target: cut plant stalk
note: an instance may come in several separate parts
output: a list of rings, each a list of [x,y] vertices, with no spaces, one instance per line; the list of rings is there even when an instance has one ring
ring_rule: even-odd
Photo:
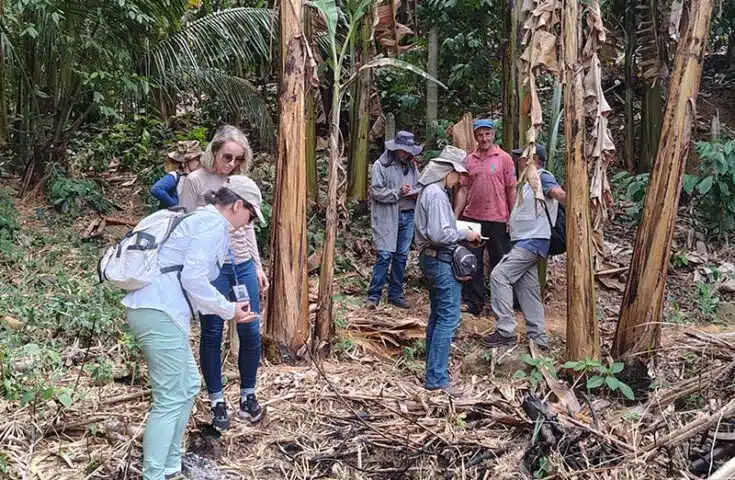
[[[567,219],[566,227],[567,247],[567,360],[599,359],[600,353],[599,332],[597,326],[592,255],[592,241],[588,168],[584,152],[585,140],[584,94],[583,81],[584,74],[580,59],[580,31],[582,27],[579,3],[575,0],[565,0],[563,10],[564,52],[563,59],[563,69],[566,87],[564,94],[564,128],[566,141]]]
[[[357,77],[352,89],[352,100],[350,124],[351,129],[350,138],[350,153],[348,173],[348,199],[363,202],[367,201],[368,195],[368,168],[370,117],[370,86],[372,82],[372,71],[364,70]],[[352,60],[355,65],[361,65],[369,63],[372,45],[373,15],[369,11],[360,21],[360,27],[354,40],[353,56]]]
[[[704,56],[712,10],[712,0],[692,0],[688,24],[678,44],[656,160],[651,173],[643,211],[637,234],[627,282],[622,302],[619,320],[612,348],[613,356],[637,367],[642,375],[645,371],[645,361],[654,353],[660,342],[661,320],[671,247],[679,198],[695,117],[695,107],[700,85]]]
[[[266,324],[266,332],[281,354],[288,352],[293,357],[305,343],[309,335],[307,265],[306,201],[307,197],[304,93],[306,56],[302,27],[303,6],[301,0],[284,0],[281,4],[281,61],[280,116],[276,166],[276,176],[274,202],[272,218],[277,219],[272,223],[271,240],[271,250],[273,258]],[[271,352],[270,356],[277,360],[276,352]]]

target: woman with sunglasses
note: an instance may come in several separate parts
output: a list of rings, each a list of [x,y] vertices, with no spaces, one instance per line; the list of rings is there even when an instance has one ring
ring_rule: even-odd
[[[210,282],[219,276],[219,267],[226,258],[229,247],[229,230],[250,224],[255,216],[260,217],[260,192],[252,180],[241,176],[230,178],[226,186],[206,195],[208,205],[198,209],[191,215],[184,218],[160,250],[158,259],[162,267],[181,265],[180,277],[172,274],[160,274],[147,286],[127,294],[122,303],[126,306],[129,326],[142,347],[148,369],[148,377],[152,387],[153,403],[144,434],[143,445],[143,479],[148,480],[176,479],[181,478],[182,442],[194,400],[200,389],[201,381],[189,342],[190,322],[194,311],[233,320],[238,326],[256,323],[257,315],[249,310],[247,303],[228,300]]]
[[[201,158],[202,168],[187,176],[182,190],[181,205],[190,211],[204,204],[204,197],[207,192],[221,188],[232,175],[240,175],[247,171],[253,156],[247,139],[243,132],[232,126],[224,126],[217,132]],[[262,268],[253,224],[230,229],[230,251],[218,277],[213,283],[219,292],[233,299],[235,285],[245,285],[249,296],[251,312],[260,313],[260,292],[268,289],[268,282]],[[213,426],[221,430],[229,429],[229,418],[223,393],[221,352],[224,324],[226,319],[215,314],[200,315],[201,329],[200,362],[211,403]],[[239,341],[238,363],[241,392],[239,404],[241,415],[254,424],[263,417],[263,410],[255,396],[256,375],[260,360],[261,342],[259,321],[236,325]],[[263,222],[258,205],[250,205]]]

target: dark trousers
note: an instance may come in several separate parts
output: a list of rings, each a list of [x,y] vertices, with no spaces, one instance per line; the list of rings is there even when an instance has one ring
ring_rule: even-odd
[[[221,394],[223,388],[221,366],[221,353],[223,333],[225,320],[216,315],[200,315],[201,329],[200,358],[201,368],[209,394]],[[261,352],[260,321],[256,320],[252,322],[237,324],[237,331],[240,342],[238,357],[238,366],[240,374],[240,389],[250,389],[255,387],[257,371],[259,365]],[[237,275],[237,283],[245,285],[248,292],[251,311],[260,313],[259,303],[260,299],[255,262],[252,259],[234,266],[226,264],[222,267],[219,277],[212,283],[219,292],[230,300],[234,302],[234,294],[231,288],[236,284],[235,277]]]
[[[487,249],[489,256],[489,267],[488,276],[506,253],[510,252],[511,246],[509,236],[506,230],[506,223],[482,221],[463,216],[462,220],[481,224],[481,235],[489,239],[484,241],[485,245],[478,248],[467,245],[470,251],[476,255],[480,267],[470,281],[463,283],[462,293],[463,303],[467,305],[470,313],[477,314],[481,313],[484,307],[486,288],[486,273],[484,269],[484,250]]]

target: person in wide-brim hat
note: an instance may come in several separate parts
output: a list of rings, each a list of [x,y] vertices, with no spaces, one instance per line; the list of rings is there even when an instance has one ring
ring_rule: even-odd
[[[201,166],[200,160],[203,153],[197,140],[181,141],[176,143],[173,150],[169,152],[167,156],[169,171],[166,175],[157,181],[151,188],[151,195],[159,201],[159,208],[169,208],[178,206],[179,202],[179,196],[181,192],[183,184],[182,180],[189,174],[199,169]]]
[[[385,141],[385,148],[390,151],[395,151],[399,150],[407,152],[412,156],[418,156],[423,151],[423,147],[415,143],[414,135],[412,133],[405,131],[399,131],[394,139]]]
[[[423,148],[415,142],[414,136],[411,132],[399,131],[394,138],[385,142],[386,149],[372,167],[371,190],[371,224],[377,256],[365,305],[369,308],[375,308],[379,304],[384,285],[390,276],[388,291],[388,301],[399,308],[410,308],[403,294],[403,285],[408,254],[414,232],[414,213],[418,172],[414,157],[422,152]]]
[[[460,321],[461,284],[455,277],[452,267],[452,259],[454,250],[460,241],[476,242],[481,238],[478,232],[457,229],[456,220],[446,189],[457,186],[461,178],[467,171],[464,165],[466,151],[448,145],[437,158],[431,160],[424,169],[419,180],[421,187],[416,208],[416,246],[420,253],[419,262],[423,275],[429,287],[431,311],[427,324],[426,339],[426,373],[424,385],[427,390],[441,390],[453,396],[458,396],[463,393],[458,387],[451,385],[448,372],[448,366],[452,340]]]

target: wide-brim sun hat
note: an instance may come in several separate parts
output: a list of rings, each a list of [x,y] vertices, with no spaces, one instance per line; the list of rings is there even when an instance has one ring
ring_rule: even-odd
[[[405,151],[413,156],[417,156],[423,151],[423,147],[415,143],[414,135],[410,132],[404,131],[398,131],[394,139],[386,141],[385,144],[386,149],[392,151],[401,150]]]
[[[189,141],[180,141],[176,143],[174,150],[168,153],[168,158],[173,161],[179,163],[183,163],[202,157],[203,152],[197,140],[193,140]]]
[[[440,163],[451,164],[457,173],[468,173],[465,165],[467,153],[463,150],[457,147],[449,145],[444,148],[438,157],[431,160]]]
[[[254,209],[258,218],[262,224],[267,224],[261,210],[262,200],[262,195],[258,186],[253,180],[243,175],[233,175],[228,178],[223,186],[229,189],[251,205]]]

